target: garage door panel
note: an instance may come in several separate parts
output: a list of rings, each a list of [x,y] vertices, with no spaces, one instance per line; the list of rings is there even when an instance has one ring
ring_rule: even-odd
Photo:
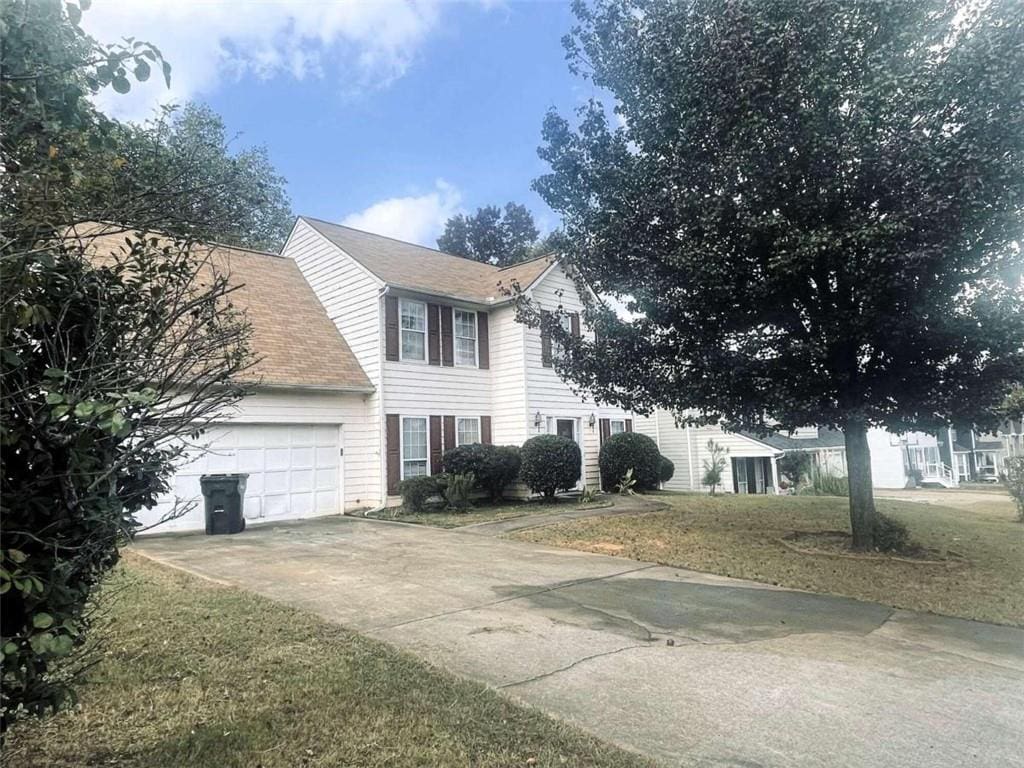
[[[191,449],[183,459],[173,480],[171,493],[160,499],[157,508],[140,513],[140,521],[147,525],[157,520],[171,508],[175,496],[196,501],[195,508],[185,517],[162,526],[160,530],[203,529],[205,517],[199,477],[205,474],[224,472],[242,472],[248,474],[243,514],[249,521],[290,519],[319,514],[336,514],[342,511],[340,486],[341,480],[340,429],[339,425],[275,425],[239,424],[209,429],[197,442],[210,450],[204,452],[201,447]]]

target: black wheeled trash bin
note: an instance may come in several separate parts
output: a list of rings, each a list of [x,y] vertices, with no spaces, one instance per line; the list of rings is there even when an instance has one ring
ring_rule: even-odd
[[[245,519],[243,515],[244,497],[248,474],[214,474],[201,476],[200,481],[205,503],[205,530],[207,535],[242,533],[245,527]]]

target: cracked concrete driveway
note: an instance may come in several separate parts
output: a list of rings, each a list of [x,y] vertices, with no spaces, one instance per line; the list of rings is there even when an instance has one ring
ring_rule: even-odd
[[[1024,630],[893,610],[879,605],[800,592],[633,561],[404,524],[338,517],[283,526],[253,528],[235,537],[173,536],[144,539],[136,548],[148,557],[294,605],[405,649],[433,663],[501,689],[517,699],[575,723],[602,738],[675,766],[1024,766]]]

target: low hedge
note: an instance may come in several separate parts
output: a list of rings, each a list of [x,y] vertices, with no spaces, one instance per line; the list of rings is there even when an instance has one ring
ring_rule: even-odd
[[[446,472],[454,474],[466,474],[471,473],[475,476],[477,486],[488,491],[492,501],[500,500],[505,488],[516,480],[521,467],[520,449],[515,446],[499,446],[476,443],[451,448],[443,454],[443,464]]]
[[[428,475],[424,475],[404,480],[398,485],[402,498],[402,506],[405,511],[417,513],[425,511],[427,502],[430,498],[440,494],[441,490],[436,477]]]

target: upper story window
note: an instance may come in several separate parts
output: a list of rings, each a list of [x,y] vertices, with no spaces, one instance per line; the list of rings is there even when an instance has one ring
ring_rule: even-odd
[[[426,357],[426,305],[420,302],[403,299],[400,302],[401,354],[402,361],[424,361]]]
[[[609,430],[611,435],[622,433],[626,432],[626,421],[623,419],[611,419],[609,422]]]
[[[572,323],[571,316],[567,314],[561,314],[559,317],[559,323],[563,330],[568,334],[572,334]],[[561,357],[564,353],[564,346],[554,339],[553,346],[553,352],[555,357]]]
[[[480,433],[480,421],[479,417],[457,417],[456,443],[458,446],[481,442]]]
[[[456,366],[477,367],[478,361],[477,332],[477,319],[476,312],[458,309],[454,311],[454,357]]]

